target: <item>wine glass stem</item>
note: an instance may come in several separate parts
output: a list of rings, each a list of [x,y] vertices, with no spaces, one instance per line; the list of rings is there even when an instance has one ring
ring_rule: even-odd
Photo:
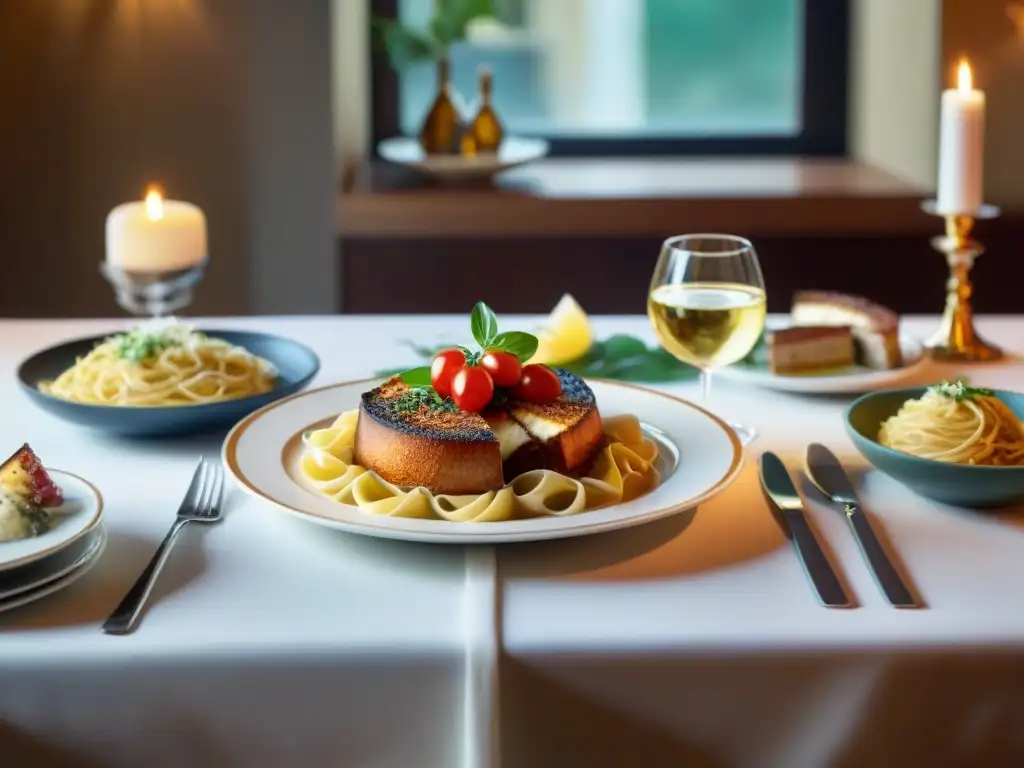
[[[702,404],[706,407],[710,406],[711,373],[711,371],[707,369],[701,369],[700,374],[700,383]]]
[[[756,429],[725,419],[725,423],[733,429],[737,434],[742,445],[746,446],[752,442],[757,438],[758,434]],[[706,369],[701,369],[700,373],[701,403],[704,408],[710,410],[711,371]]]

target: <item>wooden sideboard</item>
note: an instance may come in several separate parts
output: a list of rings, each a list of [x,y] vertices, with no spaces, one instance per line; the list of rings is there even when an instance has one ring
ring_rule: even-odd
[[[842,161],[748,160],[712,161],[667,159],[655,161],[552,161],[508,174],[501,186],[464,189],[437,188],[389,166],[367,165],[340,198],[341,310],[346,313],[464,313],[480,298],[503,312],[547,312],[563,292],[572,292],[588,311],[598,313],[643,313],[649,279],[663,238],[680,232],[727,231],[751,237],[757,247],[769,293],[769,311],[786,311],[794,290],[830,289],[865,295],[905,313],[937,313],[943,307],[946,272],[944,258],[930,247],[930,237],[942,231],[942,221],[920,211],[922,192],[883,172]],[[1002,313],[1024,311],[1020,288],[1024,269],[1017,254],[1024,239],[1024,218],[1008,216],[978,224],[976,235],[988,249],[975,268],[975,304],[979,312]]]

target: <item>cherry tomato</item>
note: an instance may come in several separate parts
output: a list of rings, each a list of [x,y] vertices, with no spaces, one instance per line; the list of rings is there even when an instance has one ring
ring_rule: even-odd
[[[498,350],[488,350],[481,358],[479,365],[489,373],[495,386],[502,387],[510,387],[518,384],[521,378],[522,366],[518,357],[511,353]]]
[[[452,378],[457,371],[465,366],[466,360],[464,353],[458,349],[448,349],[440,352],[435,356],[431,364],[431,383],[436,392],[443,398],[451,397],[452,392]]]
[[[452,397],[456,405],[463,410],[477,412],[483,410],[493,397],[494,391],[494,383],[487,371],[480,367],[474,366],[465,366],[457,370],[452,380]]]
[[[542,364],[530,364],[523,367],[521,381],[512,390],[512,395],[519,400],[536,403],[545,403],[553,401],[558,398],[561,393],[561,381],[553,370]]]

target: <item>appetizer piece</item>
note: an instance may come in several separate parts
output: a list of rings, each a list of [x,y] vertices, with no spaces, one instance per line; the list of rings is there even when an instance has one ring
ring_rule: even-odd
[[[858,363],[873,369],[890,369],[903,365],[898,333],[899,317],[894,311],[861,297],[826,291],[803,291],[795,294],[791,314],[794,324],[801,326],[849,326],[852,330]]]
[[[63,503],[63,496],[61,491],[53,481],[29,445],[25,444],[0,466],[0,488],[19,496],[31,503],[41,507],[54,507]]]
[[[773,373],[781,375],[806,373],[849,366],[855,363],[855,352],[852,332],[850,326],[798,326],[789,328],[766,331],[769,364]]]
[[[63,501],[63,494],[50,477],[30,447],[26,444],[0,466],[0,542],[11,541],[39,535],[49,530],[51,522],[47,507],[59,506]]]

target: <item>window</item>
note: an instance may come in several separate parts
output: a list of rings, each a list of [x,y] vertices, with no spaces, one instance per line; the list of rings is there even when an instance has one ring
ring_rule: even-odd
[[[451,48],[453,85],[467,103],[475,97],[478,68],[487,64],[494,74],[494,104],[509,133],[546,137],[556,154],[666,153],[671,152],[845,154],[848,0],[495,0],[496,19],[475,22],[467,39]],[[401,133],[414,136],[433,96],[436,78],[428,62],[394,73],[383,56],[374,56],[374,134],[376,140]],[[427,27],[436,0],[372,0],[376,14],[394,16],[410,27]]]

